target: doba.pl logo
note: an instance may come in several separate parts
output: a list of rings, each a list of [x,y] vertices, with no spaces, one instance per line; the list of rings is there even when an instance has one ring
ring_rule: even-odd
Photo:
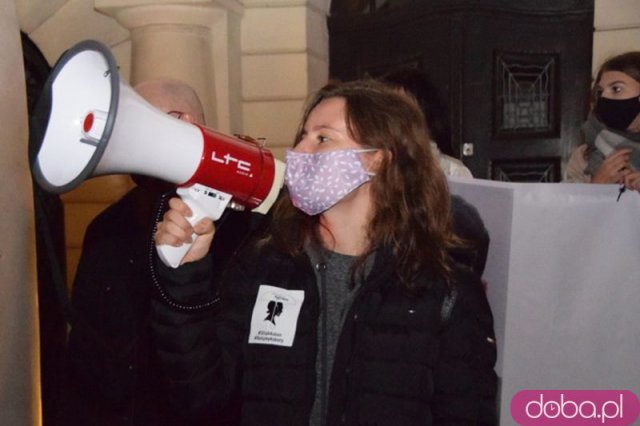
[[[633,424],[640,415],[640,402],[633,392],[626,390],[524,390],[517,393],[512,399],[510,408],[512,418],[520,425],[526,426],[559,425],[596,425],[625,426]]]

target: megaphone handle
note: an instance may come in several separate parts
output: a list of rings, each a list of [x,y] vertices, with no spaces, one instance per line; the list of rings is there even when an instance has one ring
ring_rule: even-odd
[[[176,191],[180,197],[189,207],[193,214],[186,219],[192,226],[200,220],[206,217],[216,220],[219,219],[227,205],[231,199],[231,195],[205,186],[200,184],[196,184],[185,188],[180,188]],[[160,245],[156,247],[157,252],[159,257],[164,264],[173,268],[177,268],[180,264],[182,260],[191,247],[193,243],[185,243],[180,246],[176,247],[168,245]],[[193,241],[197,237],[193,234]]]

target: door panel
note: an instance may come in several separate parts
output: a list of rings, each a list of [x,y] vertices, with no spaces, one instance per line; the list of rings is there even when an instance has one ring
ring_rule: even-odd
[[[461,143],[474,143],[476,155],[464,159],[476,176],[508,180],[509,174],[500,174],[496,168],[511,160],[511,170],[518,171],[518,163],[527,170],[533,164],[547,164],[553,170],[580,140],[579,127],[585,116],[589,91],[591,62],[591,22],[587,22],[578,15],[560,16],[531,16],[501,12],[473,13],[473,25],[465,26],[464,42],[463,85],[465,91],[460,98],[464,120],[462,128]],[[545,179],[560,180],[561,176],[553,172],[553,176],[545,175]],[[583,40],[580,47],[575,46],[576,40]],[[531,173],[528,180],[538,180]]]
[[[402,2],[385,2],[386,7],[363,15],[332,15],[329,21],[330,37],[330,72],[332,77],[348,80],[367,75],[377,76],[401,65],[411,65],[423,70],[448,99],[453,143],[461,153],[461,158],[476,177],[518,181],[557,181],[561,179],[561,167],[574,147],[580,143],[580,125],[587,112],[590,81],[593,15],[593,0],[529,1],[508,2],[497,0],[440,2],[436,0],[406,1]],[[345,11],[338,6],[341,2],[334,0],[335,9]],[[463,156],[462,151],[472,155]]]

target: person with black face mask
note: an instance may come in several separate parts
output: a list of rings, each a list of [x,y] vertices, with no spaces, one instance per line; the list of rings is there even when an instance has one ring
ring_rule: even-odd
[[[593,90],[593,108],[582,128],[586,143],[576,149],[568,162],[565,181],[572,182],[609,183],[617,183],[621,185],[621,192],[625,189],[640,190],[640,51],[625,53],[611,58],[603,63],[597,73]]]

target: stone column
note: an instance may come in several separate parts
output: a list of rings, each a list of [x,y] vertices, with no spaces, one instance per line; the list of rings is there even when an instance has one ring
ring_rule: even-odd
[[[0,202],[3,206],[0,217],[0,425],[38,425],[42,423],[41,416],[39,374],[39,332],[37,318],[37,287],[36,276],[33,196],[28,158],[28,116],[26,98],[25,79],[18,21],[13,0],[0,0],[0,82],[0,142]]]
[[[119,23],[130,31],[132,44],[131,73],[130,83],[134,85],[143,80],[166,77],[182,80],[192,85],[201,97],[207,125],[225,132],[237,131],[241,128],[240,54],[240,19],[243,9],[240,3],[234,0],[224,1],[207,0],[175,2],[169,5],[160,0],[95,0],[96,9],[115,18]]]

